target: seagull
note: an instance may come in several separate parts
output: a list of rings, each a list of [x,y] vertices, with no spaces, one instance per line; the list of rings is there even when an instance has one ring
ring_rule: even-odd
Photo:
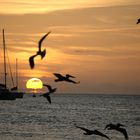
[[[46,49],[45,48],[42,52],[41,49],[41,47],[42,41],[52,32],[50,31],[46,34],[39,40],[38,45],[38,50],[34,56],[33,54],[30,58],[29,56],[29,62],[31,69],[33,69],[35,64],[34,63],[34,58],[39,55],[41,56],[41,60],[42,59],[45,57],[46,53]]]
[[[110,139],[108,136],[99,131],[95,129],[96,130],[90,130],[82,127],[76,126],[76,127],[81,129],[82,130],[86,132],[87,133],[82,133],[85,135],[93,135],[91,134],[98,135],[104,137],[108,139]]]
[[[57,88],[53,88],[49,85],[45,84],[42,85],[45,86],[48,88],[49,92],[47,93],[54,93],[55,92]]]
[[[140,22],[140,18],[139,18],[136,24],[139,24]]]
[[[51,95],[49,93],[45,93],[41,95],[39,95],[45,97],[48,101],[51,105],[51,99],[49,95]]]
[[[53,73],[58,79],[53,80],[56,82],[63,81],[65,81],[70,82],[75,84],[79,84],[80,82],[81,81],[77,82],[74,81],[68,78],[72,77],[70,78],[76,78],[74,76],[67,74],[65,75],[67,76],[64,76],[58,73]]]
[[[55,88],[53,89],[50,85],[44,84],[42,85],[45,86],[48,88],[49,92],[45,93],[39,96],[42,96],[46,98],[51,105],[51,101],[50,94],[55,92],[57,88]]]
[[[120,124],[121,123],[113,124],[111,123],[107,125],[106,124],[105,129],[110,130],[114,130],[118,131],[124,135],[125,139],[126,140],[128,140],[128,135],[126,129],[122,128],[124,125]],[[122,126],[122,127],[121,128],[121,126]]]

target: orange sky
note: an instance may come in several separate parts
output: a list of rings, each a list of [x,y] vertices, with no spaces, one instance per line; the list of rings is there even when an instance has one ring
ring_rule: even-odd
[[[67,9],[79,8],[90,7],[103,7],[107,6],[122,5],[132,5],[140,4],[139,0],[106,0],[108,1],[102,0],[76,0],[78,1],[72,0],[66,0],[68,1],[62,0],[46,0],[48,1],[40,0],[19,0],[0,0],[1,5],[0,6],[0,13],[7,13],[11,14],[13,13],[17,14],[30,13],[50,12],[51,11]]]
[[[15,59],[18,58],[19,64],[19,84],[20,90],[26,90],[26,81],[33,77],[40,78],[45,83],[50,84],[55,87],[58,87],[58,93],[113,93],[136,94],[140,94],[140,78],[139,74],[140,70],[140,25],[136,25],[137,20],[140,16],[140,2],[137,0],[110,0],[106,3],[100,0],[96,1],[90,0],[79,0],[75,2],[71,0],[66,2],[62,0],[58,1],[54,0],[49,0],[46,2],[39,0],[29,1],[25,0],[17,1],[16,0],[12,1],[0,0],[1,3],[0,8],[0,30],[1,28],[0,37],[0,57],[2,58],[2,29],[5,28],[6,44],[8,50],[13,71],[15,71]],[[31,70],[29,66],[28,59],[36,51],[39,39],[50,30],[53,32],[43,41],[43,46],[47,51],[46,57],[40,61],[40,57],[36,58],[35,70]],[[64,74],[68,73],[75,76],[77,81],[81,81],[80,85],[75,85],[68,83],[55,83],[53,73],[56,72]],[[0,72],[0,78],[3,82],[3,66],[1,65]],[[0,58],[0,63],[3,64],[3,59]]]

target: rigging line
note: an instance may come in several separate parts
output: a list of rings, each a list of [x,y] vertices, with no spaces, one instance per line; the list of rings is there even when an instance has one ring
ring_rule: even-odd
[[[11,65],[10,64],[10,60],[8,55],[8,51],[6,47],[6,52],[8,60],[8,62],[10,73],[11,78],[13,86],[14,88],[14,80],[12,74]]]
[[[4,72],[0,70],[0,81],[2,82],[4,79],[2,75],[4,74]],[[3,49],[4,48],[0,47],[0,58],[3,58],[3,56],[1,52],[3,52]],[[0,66],[2,62],[0,60]]]

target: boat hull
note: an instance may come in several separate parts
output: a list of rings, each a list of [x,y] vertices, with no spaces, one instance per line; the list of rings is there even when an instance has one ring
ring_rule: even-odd
[[[24,93],[22,92],[13,92],[14,95],[15,93],[15,97],[18,98],[23,98]]]
[[[7,89],[0,89],[0,100],[16,100],[16,98],[15,94],[14,94]]]

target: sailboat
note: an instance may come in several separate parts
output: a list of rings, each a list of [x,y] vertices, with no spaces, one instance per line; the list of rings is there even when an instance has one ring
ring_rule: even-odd
[[[16,59],[16,86],[15,86],[12,88],[11,89],[12,93],[14,93],[17,99],[18,98],[23,98],[24,93],[22,92],[18,92],[18,59]]]
[[[16,95],[10,91],[7,87],[7,74],[6,59],[6,49],[5,42],[4,29],[3,30],[2,34],[3,32],[3,43],[4,57],[4,84],[0,84],[0,100],[16,100]]]

